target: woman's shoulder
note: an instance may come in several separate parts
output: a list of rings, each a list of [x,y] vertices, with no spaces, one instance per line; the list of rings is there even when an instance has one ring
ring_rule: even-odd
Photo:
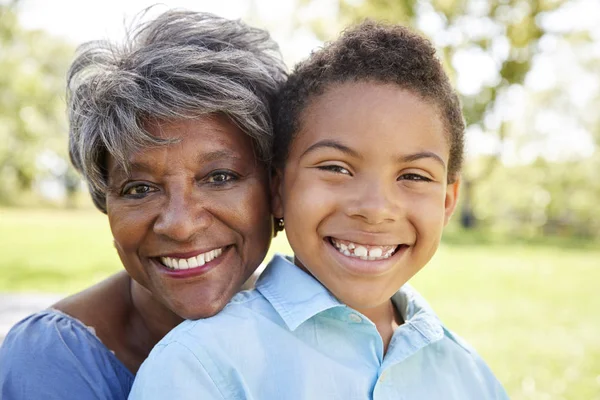
[[[55,398],[126,398],[134,377],[106,346],[96,336],[94,330],[75,318],[56,309],[48,309],[29,316],[15,325],[9,332],[0,348],[0,386],[3,399],[22,398]]]
[[[77,319],[57,309],[50,308],[31,315],[17,323],[9,332],[3,344],[2,349],[18,348],[21,352],[44,351],[44,355],[51,354],[58,349],[69,348],[73,354],[79,353],[79,349],[87,349],[96,347],[108,351],[96,336],[93,328],[87,326]]]

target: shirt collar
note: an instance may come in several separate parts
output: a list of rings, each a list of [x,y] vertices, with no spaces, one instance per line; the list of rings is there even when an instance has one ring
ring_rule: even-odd
[[[275,255],[257,281],[256,288],[269,302],[284,321],[290,330],[294,331],[304,322],[323,311],[337,307],[347,307],[333,296],[322,284],[311,275],[293,264],[292,260],[280,255]],[[422,335],[423,345],[440,340],[443,336],[443,325],[424,298],[409,284],[405,284],[400,290],[393,295],[392,301],[401,314],[406,326],[410,325]]]
[[[392,300],[397,309],[399,310],[404,320],[404,324],[400,328],[404,327],[403,330],[410,328],[416,330],[421,336],[420,344],[415,347],[419,348],[442,339],[444,335],[444,328],[441,321],[426,301],[410,284],[406,283],[400,290],[393,295]]]
[[[336,307],[345,307],[319,282],[311,275],[294,265],[291,261],[280,255],[275,255],[257,281],[256,288],[270,303],[285,322],[289,329],[293,331],[304,322],[323,311]]]

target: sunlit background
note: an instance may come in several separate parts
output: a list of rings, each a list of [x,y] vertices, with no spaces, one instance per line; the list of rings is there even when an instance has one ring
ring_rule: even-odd
[[[268,29],[278,42],[289,69],[325,41],[335,38],[345,26],[368,17],[406,24],[418,29],[432,40],[462,98],[467,126],[467,155],[460,206],[433,261],[413,281],[447,325],[474,345],[501,380],[513,399],[600,399],[600,119],[600,1],[594,0],[209,0],[165,1],[149,10],[146,18],[173,7],[208,11]],[[64,94],[65,74],[77,45],[91,39],[119,40],[140,11],[156,3],[144,0],[51,1],[45,0],[0,1],[0,279],[0,312],[46,293],[45,301],[78,291],[122,268],[111,245],[111,236],[105,216],[94,210],[78,177],[68,164]],[[289,252],[283,237],[277,237],[272,251]]]

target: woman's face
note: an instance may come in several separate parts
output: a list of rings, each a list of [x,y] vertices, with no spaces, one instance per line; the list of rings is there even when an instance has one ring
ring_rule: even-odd
[[[181,317],[191,319],[211,316],[220,311],[258,266],[265,256],[271,239],[272,227],[269,198],[268,173],[264,165],[256,160],[251,139],[223,116],[207,116],[201,118],[164,123],[146,128],[152,135],[169,139],[179,139],[177,143],[145,149],[129,156],[130,170],[128,174],[113,160],[108,161],[108,177],[107,212],[116,248],[125,268],[134,280],[149,290],[157,300]]]

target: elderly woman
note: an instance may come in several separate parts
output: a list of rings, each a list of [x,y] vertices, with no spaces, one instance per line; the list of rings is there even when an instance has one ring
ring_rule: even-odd
[[[286,75],[276,45],[265,31],[208,14],[170,11],[139,27],[123,46],[117,47],[103,41],[83,45],[68,74],[69,140],[71,161],[87,181],[95,206],[107,215],[116,248],[125,270],[98,284],[18,323],[10,332],[0,351],[0,398],[5,399],[126,399],[137,370],[155,344],[184,318],[194,319],[211,316],[220,311],[263,260],[273,234],[267,165],[272,140],[270,102]]]

